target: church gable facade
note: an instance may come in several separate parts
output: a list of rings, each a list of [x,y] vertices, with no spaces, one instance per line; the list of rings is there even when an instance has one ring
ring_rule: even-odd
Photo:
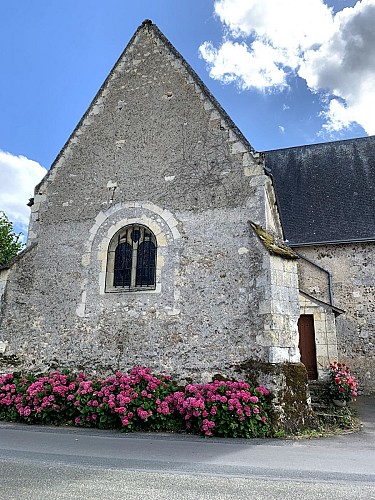
[[[260,366],[299,362],[297,322],[299,315],[297,260],[271,250],[251,227],[249,219],[277,239],[283,237],[271,179],[264,169],[264,156],[256,153],[190,67],[151,22],[145,21],[137,31],[43,181],[36,187],[26,251],[2,272],[4,286],[0,331],[2,372],[13,366],[39,371],[55,368],[78,369],[93,373],[125,370],[134,365],[146,365],[158,372],[166,372],[180,380],[206,381],[217,373],[234,377],[244,365],[255,362]]]

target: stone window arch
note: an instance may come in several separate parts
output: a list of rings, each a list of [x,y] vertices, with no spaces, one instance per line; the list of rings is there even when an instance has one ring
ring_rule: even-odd
[[[120,229],[112,238],[109,244],[107,257],[106,292],[121,291],[132,291],[155,290],[156,286],[156,276],[157,244],[155,235],[148,227],[140,224],[130,224]]]

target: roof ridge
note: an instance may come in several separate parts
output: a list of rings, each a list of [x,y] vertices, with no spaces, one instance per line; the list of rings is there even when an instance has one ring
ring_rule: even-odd
[[[185,69],[206,96],[217,109],[233,131],[249,150],[253,155],[263,155],[256,151],[220,104],[212,94],[206,85],[197,74],[192,67],[155,24],[149,19],[145,19],[142,23],[136,30],[110,71],[88,106],[85,112],[69,136],[44,177],[35,188],[35,194],[40,188],[46,182],[57,165],[77,132],[81,127],[91,111],[95,104],[102,94],[111,80],[120,63],[124,58],[129,49],[134,43],[135,39],[140,31],[147,29],[153,31],[176,58],[178,58]]]
[[[274,152],[294,149],[312,147],[318,146],[333,145],[344,143],[348,143],[351,142],[364,140],[375,139],[375,135],[367,135],[369,136],[364,136],[353,138],[336,140],[324,142],[320,142],[314,143],[304,144],[283,148],[279,148],[262,151],[265,154]]]

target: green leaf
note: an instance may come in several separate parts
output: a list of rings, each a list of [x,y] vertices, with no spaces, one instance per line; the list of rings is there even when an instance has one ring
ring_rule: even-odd
[[[3,211],[0,211],[0,266],[4,265],[17,255],[24,245],[21,241],[22,233],[16,234],[14,232],[12,223]]]

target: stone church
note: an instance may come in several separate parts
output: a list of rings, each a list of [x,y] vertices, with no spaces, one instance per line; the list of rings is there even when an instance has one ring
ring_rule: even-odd
[[[374,299],[374,210],[375,142],[373,138],[257,153],[185,60],[151,21],[145,21],[138,29],[43,180],[35,189],[26,250],[0,270],[2,296],[0,326],[0,372],[22,368],[34,371],[68,368],[99,374],[142,364],[159,373],[166,372],[181,381],[207,381],[217,374],[228,377],[251,376],[280,394],[283,389],[295,395],[305,389],[307,377],[323,378],[325,366],[339,356],[355,367],[368,391],[375,382],[374,343],[375,304]]]
[[[284,233],[287,242],[299,255],[298,266],[301,315],[299,322],[300,337],[308,342],[304,353],[301,348],[302,362],[307,355],[307,366],[310,378],[322,377],[328,360],[338,358],[349,365],[359,378],[362,390],[370,392],[375,390],[375,136],[265,152],[265,167],[272,177]]]

